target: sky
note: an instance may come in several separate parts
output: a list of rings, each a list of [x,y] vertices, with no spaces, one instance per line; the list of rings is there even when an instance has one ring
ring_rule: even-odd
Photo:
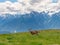
[[[13,2],[17,2],[17,0],[0,0],[0,2],[10,1]],[[57,2],[59,0],[52,0],[52,2]]]
[[[53,3],[57,3],[59,1],[57,0],[52,0]]]
[[[17,0],[0,0],[0,2],[10,1],[13,2],[17,2]]]
[[[14,14],[12,15],[20,13],[21,14],[31,13],[33,11],[39,12],[43,12],[43,11],[47,13],[48,11],[50,16],[51,15],[60,11],[60,0],[0,0],[0,14],[4,15],[7,14]]]

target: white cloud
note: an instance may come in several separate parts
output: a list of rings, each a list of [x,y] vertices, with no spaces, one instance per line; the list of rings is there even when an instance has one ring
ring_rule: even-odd
[[[52,0],[18,0],[17,2],[13,3],[9,1],[5,1],[4,3],[0,3],[0,14],[3,14],[4,15],[8,13],[9,14],[13,14],[22,13],[20,14],[30,13],[32,11],[42,12],[43,11],[48,12],[49,10],[49,15],[53,15],[52,14],[57,12],[60,11],[60,0],[56,3],[52,3]]]

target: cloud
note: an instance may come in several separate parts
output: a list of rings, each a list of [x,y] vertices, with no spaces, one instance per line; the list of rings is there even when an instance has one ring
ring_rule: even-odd
[[[60,5],[59,7],[60,3],[60,0],[57,1],[59,2],[55,3],[52,3],[52,0],[16,0],[18,1],[13,3],[9,1],[6,1],[2,3],[0,3],[0,14],[4,14],[2,15],[9,14],[13,14],[13,15],[18,13],[22,14],[29,13],[33,11],[41,12],[45,11],[47,13],[48,11],[50,16],[51,15],[55,13],[60,11]]]

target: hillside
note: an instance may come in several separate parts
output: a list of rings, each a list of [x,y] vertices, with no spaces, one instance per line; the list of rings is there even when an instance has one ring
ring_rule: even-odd
[[[41,30],[40,32],[39,30],[39,35],[32,35],[28,32],[24,32],[12,34],[0,34],[0,45],[60,45],[60,30]]]

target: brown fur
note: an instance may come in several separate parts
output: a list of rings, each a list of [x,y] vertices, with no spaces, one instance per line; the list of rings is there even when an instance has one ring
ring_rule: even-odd
[[[29,32],[33,35],[38,34],[38,31],[34,30],[36,31],[31,31]]]

